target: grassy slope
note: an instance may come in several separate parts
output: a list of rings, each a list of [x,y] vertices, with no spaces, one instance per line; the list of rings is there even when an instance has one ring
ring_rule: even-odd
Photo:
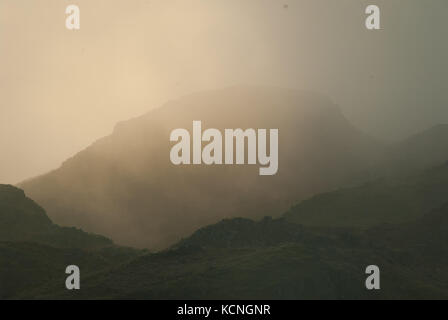
[[[8,185],[0,185],[0,299],[20,297],[26,292],[28,297],[32,297],[35,288],[44,287],[49,283],[56,283],[60,286],[64,286],[65,280],[65,269],[68,265],[77,264],[85,275],[101,271],[125,261],[140,254],[137,250],[118,247],[114,245],[112,241],[102,236],[90,234],[74,228],[63,228],[52,223],[43,209],[30,199],[26,197],[22,190]]]
[[[118,250],[113,247],[100,250],[66,249],[36,244],[13,242],[0,242],[0,279],[3,284],[2,298],[50,298],[71,299],[75,298],[178,299],[350,299],[366,298],[371,299],[441,298],[448,299],[448,251],[445,247],[448,231],[448,205],[427,213],[435,203],[444,199],[446,187],[447,166],[443,166],[406,179],[395,180],[381,180],[369,185],[342,191],[347,201],[359,199],[360,195],[375,195],[371,190],[384,191],[382,197],[361,198],[365,206],[354,206],[351,215],[337,219],[352,219],[357,212],[373,203],[378,204],[372,212],[376,220],[369,225],[377,225],[365,231],[332,227],[332,223],[320,223],[315,226],[303,226],[291,222],[291,212],[281,219],[266,218],[258,222],[245,219],[231,219],[203,228],[166,251],[133,258],[125,249]],[[65,266],[74,262],[82,267],[82,288],[79,292],[64,290]],[[371,264],[380,265],[382,290],[372,292],[364,289],[365,267]],[[401,216],[402,222],[394,219],[395,224],[379,225],[386,216],[374,214],[393,205],[392,214]],[[328,221],[330,213],[336,215],[345,211],[347,207],[330,206],[322,221]],[[370,224],[355,224],[350,220],[354,226],[367,226]],[[327,194],[312,200],[326,199]],[[37,220],[46,220],[37,214]]]
[[[362,186],[318,195],[302,202],[292,208],[284,215],[288,221],[310,226],[349,227],[359,227],[363,228],[370,227],[384,223],[400,223],[414,220],[426,213],[439,207],[448,200],[448,163],[419,174],[404,178],[387,178],[368,183]]]
[[[112,247],[95,250],[87,250],[76,248],[58,248],[50,246],[33,243],[23,242],[0,242],[0,299],[11,299],[24,297],[29,298],[34,297],[34,292],[37,288],[44,289],[51,284],[55,284],[59,287],[65,288],[65,279],[67,276],[65,273],[66,266],[74,264],[79,266],[83,277],[95,273],[106,270],[112,266],[137,256],[134,250],[124,248]]]
[[[144,256],[110,271],[94,275],[84,280],[84,290],[75,294],[60,290],[40,291],[38,296],[64,298],[131,298],[148,299],[223,298],[242,299],[373,298],[405,299],[410,298],[448,298],[448,251],[445,247],[448,231],[448,205],[442,206],[446,199],[446,190],[448,178],[448,165],[444,165],[407,178],[381,180],[360,187],[318,196],[300,205],[281,219],[264,219],[258,222],[246,219],[230,219],[201,229],[169,250]],[[365,267],[371,264],[379,264],[382,274],[382,291],[370,292],[364,289]],[[300,219],[308,218],[302,213],[316,214],[316,223],[305,226],[290,222],[302,222],[307,220],[292,219],[298,208],[302,209]],[[341,221],[338,228],[334,228],[334,221]],[[310,211],[317,207],[322,211]],[[373,228],[359,229],[358,226]]]
[[[424,255],[412,245],[403,244],[400,240],[423,221],[397,227],[381,227],[371,234],[353,233],[347,230],[311,229],[293,225],[283,219],[275,220],[268,219],[258,222],[242,219],[232,219],[202,229],[169,250],[143,256],[113,269],[84,278],[82,291],[69,292],[56,286],[39,291],[36,296],[40,298],[59,298],[63,299],[80,298],[173,299],[370,299],[448,298],[447,278],[448,266],[444,252],[439,250],[441,237],[448,231],[446,227],[439,230],[440,236],[432,234],[431,239],[437,238],[435,242],[429,242],[427,235],[422,234],[418,243],[430,243],[435,250]],[[364,286],[366,265],[379,264],[382,274],[382,291],[367,291]],[[440,220],[426,222],[431,230],[434,223],[440,225]],[[448,214],[447,206],[442,216]]]
[[[114,245],[111,240],[99,235],[89,234],[79,229],[63,227],[53,224],[46,214],[44,210],[32,200],[26,197],[22,190],[9,185],[0,185],[0,241],[21,242],[32,242],[59,247],[84,248],[100,248]]]

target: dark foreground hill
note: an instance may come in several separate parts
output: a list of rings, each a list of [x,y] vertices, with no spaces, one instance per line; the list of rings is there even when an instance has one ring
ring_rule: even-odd
[[[412,223],[396,226],[383,226],[366,233],[358,233],[342,229],[311,229],[292,224],[283,219],[267,219],[257,222],[246,219],[231,219],[202,229],[169,250],[140,257],[111,271],[103,272],[84,279],[83,289],[77,292],[69,292],[53,286],[37,292],[37,297],[69,299],[77,298],[98,299],[246,299],[448,299],[448,260],[445,246],[448,229],[448,204],[442,208]],[[373,264],[379,266],[381,271],[381,290],[371,291],[365,289],[366,267]]]
[[[76,292],[67,292],[57,284],[51,284],[44,288],[37,288],[31,295],[23,297],[69,299],[76,298],[175,299],[298,299],[448,299],[448,250],[446,246],[448,231],[448,211],[447,196],[448,164],[406,177],[383,179],[355,188],[351,188],[328,194],[320,195],[302,203],[279,219],[265,218],[257,222],[243,218],[231,219],[200,229],[168,250],[139,257],[114,269],[91,275],[83,280],[83,290]],[[372,264],[381,267],[381,291],[368,291],[365,287],[365,268]],[[302,220],[308,223],[314,213],[318,223],[309,223],[307,227],[297,223]]]
[[[31,242],[58,247],[93,249],[112,246],[113,242],[105,237],[93,234],[89,234],[79,229],[66,227],[61,227],[52,223],[42,208],[32,200],[25,196],[24,191],[13,186],[9,185],[0,185],[0,241],[17,242]]]
[[[23,191],[12,186],[6,185],[0,185],[0,299],[13,298],[24,292],[32,296],[34,289],[43,287],[52,282],[64,287],[66,274],[65,269],[68,265],[77,264],[86,274],[95,273],[117,265],[139,254],[136,250],[114,246],[112,241],[102,236],[87,233],[75,228],[61,227],[52,223],[42,208],[33,201],[25,196]]]
[[[360,204],[360,194],[369,194],[364,186],[344,190],[344,204],[356,203],[346,218],[342,215],[348,206],[328,208],[319,215],[320,219],[335,219],[330,215],[337,214],[341,220],[356,219],[353,215],[358,212],[364,219],[370,215],[374,216],[375,223],[351,227],[334,227],[324,223],[313,226],[305,226],[298,224],[291,219],[291,211],[280,219],[265,218],[257,222],[244,218],[228,219],[201,229],[167,250],[138,257],[112,269],[99,272],[83,278],[83,289],[76,292],[68,292],[58,283],[51,282],[44,287],[37,287],[30,293],[23,292],[20,297],[30,298],[87,299],[295,299],[448,299],[448,204],[446,200],[446,173],[448,164],[407,178],[393,183],[378,182],[384,189],[383,197],[394,201],[384,201],[377,207],[377,213],[392,207],[388,212],[399,217],[386,224],[380,218],[389,216],[379,215],[374,211],[365,212],[372,203],[366,200],[364,209]],[[365,289],[365,268],[370,265],[378,265],[381,271],[381,290],[371,291]],[[323,205],[327,205],[327,195],[321,195],[312,200],[316,206],[320,200]],[[373,192],[371,198],[382,199]]]
[[[229,219],[201,229],[169,249],[158,253],[148,253],[144,255],[138,252],[113,246],[94,250],[90,249],[59,247],[19,241],[0,242],[0,268],[1,298],[60,299],[279,299],[448,299],[448,253],[446,245],[448,230],[448,203],[407,223],[382,225],[362,231],[348,228],[306,227],[292,222],[285,218],[273,219],[267,217],[257,222],[245,218]],[[65,267],[70,264],[80,265],[82,276],[80,291],[69,291],[64,288]],[[381,271],[381,291],[368,291],[365,287],[365,267],[373,264],[379,266]],[[21,212],[25,208],[36,206],[29,199],[18,197],[23,200],[11,202],[7,212]],[[18,190],[8,187],[9,200]],[[41,210],[39,219],[48,220]]]
[[[192,95],[172,102],[141,117],[118,124],[112,135],[105,137],[67,161],[58,169],[48,174],[26,182],[21,185],[26,192],[43,206],[54,221],[63,225],[72,225],[108,236],[119,243],[150,248],[165,248],[201,227],[227,218],[240,216],[254,218],[280,214],[297,201],[318,193],[366,180],[366,171],[382,148],[377,143],[354,128],[344,117],[337,106],[327,99],[316,94],[273,88],[237,87]],[[174,166],[169,159],[170,149],[174,144],[169,141],[170,133],[173,129],[184,128],[192,132],[192,120],[201,120],[203,129],[210,128],[224,129],[251,128],[279,129],[279,170],[275,176],[258,176],[259,165],[227,166]]]

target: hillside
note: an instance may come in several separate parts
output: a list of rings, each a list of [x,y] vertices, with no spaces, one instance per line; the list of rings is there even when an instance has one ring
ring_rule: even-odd
[[[376,238],[376,242],[380,244],[387,244],[394,243],[396,247],[404,250],[408,250],[414,253],[413,259],[415,264],[428,265],[434,266],[428,273],[434,272],[441,273],[444,269],[438,269],[437,266],[448,265],[448,247],[445,245],[448,240],[448,203],[445,203],[444,205],[424,215],[420,218],[413,222],[399,225],[386,225],[368,230],[367,236]],[[448,290],[448,282],[446,287]]]
[[[414,173],[418,170],[426,169],[435,166],[439,166],[446,162],[448,158],[448,148],[446,148],[446,142],[448,138],[448,124],[440,124],[426,130],[411,136],[402,141],[391,144],[385,150],[385,157],[383,162],[378,165],[379,169],[383,170],[386,174],[399,174],[403,176]]]
[[[21,184],[22,188],[45,208],[51,218],[59,224],[77,226],[89,231],[106,235],[121,244],[158,249],[167,247],[201,227],[231,217],[259,218],[268,215],[278,215],[297,201],[318,193],[367,180],[367,169],[382,149],[380,145],[354,128],[344,117],[337,106],[327,99],[312,93],[273,88],[245,87],[233,88],[190,95],[174,101],[141,117],[118,124],[112,135],[103,138],[65,162],[59,169]],[[258,176],[258,166],[239,166],[174,166],[169,159],[170,147],[169,134],[175,128],[185,128],[191,132],[192,120],[201,120],[204,128],[252,128],[279,129],[279,172],[273,176]]]
[[[318,195],[301,202],[294,206],[284,215],[288,221],[310,226],[345,227],[371,227],[385,223],[401,223],[414,220],[439,207],[448,200],[448,163],[406,177],[398,176],[383,178],[366,183],[358,187],[341,189],[336,191]]]
[[[36,293],[48,287],[63,288],[65,291],[65,280],[67,276],[65,272],[67,266],[75,264],[81,269],[82,276],[86,276],[110,269],[140,255],[139,251],[126,248],[114,247],[106,247],[93,250],[89,249],[73,248],[67,247],[63,248],[31,242],[6,242],[0,241],[0,300],[7,299],[16,299],[24,295],[30,298],[35,298]]]
[[[102,236],[87,233],[75,228],[61,227],[52,223],[42,208],[26,196],[22,190],[9,185],[0,185],[0,299],[12,298],[24,291],[30,295],[36,287],[44,287],[51,281],[56,282],[60,286],[64,284],[65,274],[65,269],[68,265],[75,264],[82,268],[84,274],[96,273],[124,262],[140,254],[137,250],[115,246],[112,241]]]
[[[366,233],[356,233],[346,229],[312,229],[289,223],[284,219],[264,219],[259,222],[243,219],[226,220],[198,231],[169,250],[140,257],[113,270],[93,275],[83,281],[84,289],[78,292],[67,292],[54,286],[38,290],[37,298],[84,299],[272,299],[448,299],[448,262],[445,244],[447,230],[448,204],[440,209],[411,223],[395,226],[383,226]],[[366,265],[380,265],[381,273],[381,291],[367,291],[364,286]],[[418,234],[412,235],[422,224],[426,226]]]
[[[32,242],[49,245],[56,247],[87,248],[91,249],[105,247],[114,245],[112,241],[102,236],[87,233],[81,230],[75,228],[61,227],[52,223],[43,209],[32,200],[25,196],[24,191],[15,187],[8,185],[0,185],[0,241],[17,242]]]
[[[346,228],[305,226],[289,221],[288,216],[276,219],[266,217],[258,221],[242,218],[228,219],[200,229],[167,250],[155,253],[145,253],[112,246],[94,250],[75,248],[63,248],[29,242],[0,242],[0,298],[53,299],[275,299],[448,299],[448,252],[445,245],[448,232],[448,202],[405,223],[376,225],[363,231]],[[15,212],[23,217],[29,215],[45,226],[49,221],[44,212],[18,189],[8,186],[2,186],[2,203],[8,203],[8,209],[2,212]],[[66,266],[75,263],[82,268],[82,291],[67,291],[63,286],[65,275],[63,271]],[[381,267],[381,291],[369,291],[364,288],[365,268],[373,263]],[[414,189],[429,187],[436,193],[436,184],[428,184],[429,178],[445,180],[440,175],[446,168],[440,167],[408,179],[415,182]],[[400,187],[388,190],[393,198],[395,192],[401,194]],[[405,203],[409,200],[405,197],[395,197]],[[1,225],[6,230],[9,222]],[[444,183],[438,186],[444,191]]]

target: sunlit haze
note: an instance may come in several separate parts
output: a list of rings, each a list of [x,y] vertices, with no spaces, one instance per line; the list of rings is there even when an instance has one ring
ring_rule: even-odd
[[[349,120],[367,133],[385,140],[402,138],[440,122],[448,122],[447,83],[443,76],[447,71],[448,43],[446,39],[446,0],[432,0],[429,7],[422,1],[408,1],[405,7],[402,2],[376,1],[384,10],[381,32],[369,33],[364,27],[364,9],[368,1],[343,0],[339,1],[199,0],[154,1],[150,0],[98,0],[58,1],[0,0],[0,183],[15,183],[58,167],[66,159],[112,131],[116,123],[141,115],[170,100],[190,93],[240,84],[265,85],[311,90],[327,96],[340,106]],[[65,28],[65,8],[68,3],[78,4],[81,10],[81,29],[73,32]]]

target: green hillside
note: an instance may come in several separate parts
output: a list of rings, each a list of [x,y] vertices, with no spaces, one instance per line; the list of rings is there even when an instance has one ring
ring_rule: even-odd
[[[448,148],[446,148],[446,142],[448,138],[448,124],[440,124],[411,136],[404,140],[390,145],[386,148],[384,161],[378,165],[379,169],[388,174],[395,174],[408,175],[420,170],[429,168],[433,166],[442,165],[448,158]]]
[[[422,298],[448,299],[448,252],[445,247],[448,231],[448,204],[409,223],[394,225],[385,225],[358,232],[341,228],[306,227],[293,223],[284,218],[278,219],[265,218],[257,222],[247,219],[229,219],[201,229],[169,249],[158,253],[138,254],[133,250],[111,247],[95,250],[60,248],[33,243],[13,242],[0,242],[0,268],[1,298],[56,299],[272,299],[408,299]],[[67,291],[64,286],[64,270],[67,265],[76,263],[82,269],[82,284],[80,291]],[[382,290],[378,291],[367,291],[364,286],[366,265],[375,264],[381,267]]]
[[[448,299],[448,249],[445,245],[448,239],[448,206],[446,194],[448,177],[448,164],[405,178],[393,178],[378,180],[360,187],[317,196],[301,204],[279,219],[265,218],[257,222],[244,218],[228,219],[200,229],[168,250],[139,257],[112,270],[91,275],[83,281],[84,289],[75,293],[65,291],[56,285],[38,290],[34,297],[70,299],[74,298],[177,299],[428,299]],[[381,270],[381,291],[367,291],[364,286],[366,265],[377,264]],[[308,226],[299,224],[302,218],[312,222]],[[304,211],[318,207],[321,211]],[[297,212],[310,214],[299,216],[294,216]],[[310,219],[317,212],[315,220]]]
[[[448,205],[446,197],[447,164],[404,178],[391,178],[378,180],[362,186],[317,196],[300,204],[281,218],[275,219],[266,217],[258,221],[243,218],[227,219],[200,229],[168,249],[155,253],[148,253],[114,246],[110,241],[75,229],[61,228],[51,223],[43,210],[18,189],[10,186],[0,186],[2,222],[0,249],[0,299],[264,299],[448,299]],[[64,288],[65,266],[76,263],[82,270],[81,291],[69,291]],[[373,263],[381,269],[381,291],[368,291],[365,287],[365,268]],[[300,220],[312,216],[311,212],[317,212],[315,223],[304,223]],[[307,210],[318,207],[321,211],[299,211],[303,216],[295,216],[301,206]],[[365,212],[364,216],[358,217],[359,212]]]
[[[73,228],[63,227],[53,224],[46,214],[44,210],[32,200],[26,197],[24,191],[9,185],[0,185],[0,241],[21,242],[32,242],[59,247],[84,248],[100,248],[114,245],[112,241],[102,236],[87,233],[79,229]]]
[[[40,289],[36,296],[40,298],[81,299],[421,299],[448,299],[448,262],[443,250],[435,249],[418,258],[421,251],[411,244],[402,243],[399,239],[424,222],[431,229],[441,221],[424,220],[393,228],[384,226],[371,233],[361,234],[339,229],[309,229],[290,223],[283,219],[265,219],[259,222],[243,219],[227,220],[200,230],[171,249],[158,253],[145,255],[115,269],[90,276],[83,281],[83,289],[77,292],[69,292],[57,286]],[[372,264],[380,265],[382,289],[378,291],[365,290],[365,267]],[[436,248],[441,247],[448,231],[448,224],[444,223],[439,236],[424,234],[418,240],[421,246],[429,245]],[[448,213],[448,205],[443,210],[444,222]]]
[[[289,221],[309,226],[346,227],[359,227],[363,228],[370,227],[384,223],[400,223],[413,220],[434,209],[439,207],[448,200],[448,163],[441,166],[407,177],[394,177],[379,179],[354,188],[343,189],[315,196],[298,204],[290,209],[284,216]]]
[[[100,272],[129,260],[137,255],[137,251],[131,249],[115,247],[111,247],[94,250],[88,250],[76,248],[60,248],[28,242],[6,242],[0,241],[0,299],[15,299],[23,297],[34,298],[34,293],[36,289],[41,290],[52,284],[59,288],[65,288],[65,280],[67,276],[65,270],[67,266],[74,264],[80,267],[83,276]]]
[[[90,234],[75,228],[61,227],[52,223],[42,208],[33,201],[25,196],[24,191],[9,185],[0,185],[0,299],[7,299],[16,298],[25,292],[32,297],[34,289],[44,287],[50,283],[55,283],[59,286],[64,286],[66,274],[65,269],[68,265],[77,264],[86,275],[95,273],[125,262],[141,253],[137,250],[115,246],[112,241],[102,236]]]

